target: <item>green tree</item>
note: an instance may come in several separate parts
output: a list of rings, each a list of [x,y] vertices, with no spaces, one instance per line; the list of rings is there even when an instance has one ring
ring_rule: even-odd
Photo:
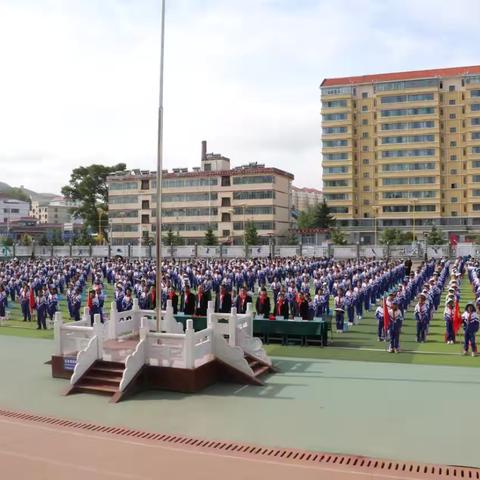
[[[310,206],[305,210],[301,211],[298,217],[297,221],[298,227],[299,229],[303,229],[314,228],[315,226],[315,212],[316,208],[314,206]]]
[[[44,234],[43,234],[38,241],[38,245],[42,246],[46,246],[50,244],[50,243],[46,235]]]
[[[287,236],[285,241],[286,243],[286,245],[298,245],[299,242],[297,234],[294,230],[289,230],[289,232]]]
[[[205,233],[204,244],[207,246],[214,246],[218,244],[218,240],[213,231],[212,227],[210,225]]]
[[[154,238],[149,235],[147,235],[142,237],[142,245],[145,246],[154,246],[155,244],[155,238]]]
[[[401,232],[399,229],[393,228],[386,228],[382,230],[380,238],[380,243],[384,244],[397,245],[402,242],[400,241],[401,237]]]
[[[314,212],[314,226],[318,228],[325,228],[325,229],[334,227],[335,223],[335,218],[331,212],[325,200],[323,202],[316,205]]]
[[[83,218],[86,229],[89,227],[95,232],[100,233],[100,224],[104,237],[108,224],[108,219],[106,213],[101,215],[101,220],[99,220],[98,208],[107,213],[108,205],[108,188],[106,179],[108,175],[118,171],[125,171],[126,167],[125,163],[120,163],[111,167],[95,164],[85,167],[78,167],[73,170],[70,177],[69,184],[62,188],[62,193],[69,201],[78,202],[78,206],[72,208],[72,214],[77,218]]]
[[[430,245],[442,245],[446,243],[446,241],[442,231],[439,230],[436,225],[433,225],[432,228],[427,237],[427,243]]]
[[[80,233],[76,234],[73,239],[72,244],[79,246],[82,246],[91,245],[93,242],[92,238],[87,228],[83,227]]]
[[[13,246],[14,242],[14,240],[10,237],[6,237],[2,238],[2,243],[1,241],[2,246],[6,247]]]
[[[346,245],[347,241],[345,235],[343,231],[337,228],[331,230],[331,238],[332,242],[336,245]]]
[[[32,237],[31,236],[27,234],[23,234],[20,239],[19,244],[19,245],[24,246],[28,246],[32,245],[33,241]]]
[[[165,235],[163,239],[163,242],[168,246],[175,246],[179,244],[180,243],[180,239],[179,232],[175,234],[171,228],[168,228]]]
[[[59,231],[55,231],[52,236],[51,241],[50,243],[55,246],[63,246],[65,243],[61,233]]]
[[[247,221],[245,225],[245,243],[248,245],[258,245],[259,239],[258,233],[254,223],[253,221]]]

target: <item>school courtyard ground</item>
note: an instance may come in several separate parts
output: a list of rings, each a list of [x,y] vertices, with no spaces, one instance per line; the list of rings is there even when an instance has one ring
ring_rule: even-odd
[[[80,434],[76,432],[55,431],[55,427],[22,422],[8,417],[8,412],[22,412],[100,425],[223,442],[236,442],[268,448],[284,448],[386,459],[396,461],[475,467],[480,468],[477,434],[478,402],[480,395],[480,357],[460,356],[461,344],[445,345],[442,313],[435,314],[428,342],[420,345],[415,342],[412,306],[407,314],[401,341],[402,353],[387,354],[384,343],[376,341],[373,313],[366,315],[361,324],[345,334],[333,336],[331,345],[325,348],[271,345],[267,348],[280,372],[267,378],[265,387],[217,384],[198,394],[188,395],[160,391],[144,392],[118,404],[110,404],[107,397],[84,394],[62,397],[68,381],[51,378],[50,367],[45,364],[54,349],[50,331],[38,333],[32,326],[17,321],[14,313],[9,327],[0,327],[0,461],[14,470],[17,461],[42,465],[43,445],[30,455],[25,448],[19,453],[22,438],[43,438],[45,442],[57,442],[58,454],[50,467],[60,469],[68,467],[73,460],[67,461],[68,447]],[[266,478],[300,475],[304,478],[354,478],[336,476],[339,472],[314,470],[307,466],[284,465],[281,470],[274,461],[248,460],[231,457],[228,469],[232,469],[231,478],[255,478],[265,469]],[[104,475],[90,478],[153,478],[120,468],[124,457],[116,465],[102,466]],[[177,452],[176,448],[156,452],[151,467],[164,455],[172,460]],[[462,285],[462,306],[473,296],[466,277]],[[405,478],[395,472],[385,476],[378,474],[362,478]],[[204,462],[210,453],[205,457],[193,457],[191,465]],[[92,432],[88,437],[92,451],[97,440]],[[210,469],[222,462],[212,454]],[[118,440],[115,447],[120,453],[126,440]],[[234,476],[244,467],[244,476]],[[50,476],[30,478],[55,478],[49,469]],[[46,448],[46,459],[53,449]]]

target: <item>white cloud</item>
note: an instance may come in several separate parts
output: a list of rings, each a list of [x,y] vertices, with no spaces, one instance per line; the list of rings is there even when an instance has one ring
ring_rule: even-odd
[[[477,63],[479,3],[473,0],[457,0],[453,13],[450,2],[433,0],[397,2],[359,1],[271,0],[169,0],[167,14],[165,110],[165,167],[197,165],[201,139],[209,140],[209,149],[228,155],[235,164],[258,161],[294,172],[297,185],[318,187],[321,183],[319,94],[318,86],[324,77]],[[1,0],[0,5],[0,61],[3,69],[0,79],[0,180],[33,188],[58,192],[75,166],[97,162],[112,164],[125,160],[129,167],[155,168],[158,89],[159,26],[159,1],[149,0],[35,0]]]

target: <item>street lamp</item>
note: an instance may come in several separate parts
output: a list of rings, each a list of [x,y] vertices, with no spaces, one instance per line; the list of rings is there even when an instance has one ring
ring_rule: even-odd
[[[98,245],[102,245],[103,241],[103,234],[101,226],[101,219],[103,215],[106,215],[106,213],[102,208],[98,207],[97,209],[99,225],[98,230],[98,236],[97,241]]]

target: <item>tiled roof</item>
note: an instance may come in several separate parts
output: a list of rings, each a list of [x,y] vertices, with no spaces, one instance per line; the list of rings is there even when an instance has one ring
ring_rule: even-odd
[[[292,186],[292,189],[298,192],[314,193],[318,194],[322,194],[322,191],[314,188]]]
[[[349,77],[331,78],[324,79],[321,85],[323,87],[357,84],[362,84],[393,81],[445,77],[451,77],[475,74],[480,74],[480,65],[470,66],[447,68],[424,70],[375,74]]]

